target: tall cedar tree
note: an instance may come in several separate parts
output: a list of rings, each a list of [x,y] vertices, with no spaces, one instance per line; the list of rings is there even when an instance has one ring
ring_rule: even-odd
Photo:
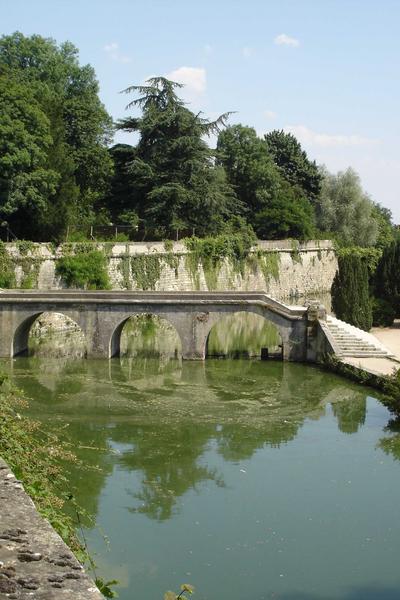
[[[148,80],[144,86],[132,86],[123,91],[128,94],[133,93],[140,96],[128,104],[127,109],[138,108],[143,112],[140,117],[129,117],[119,121],[118,129],[140,134],[133,158],[124,166],[129,194],[129,205],[123,208],[137,211],[142,224],[151,235],[161,237],[174,235],[177,230],[195,231],[196,235],[213,234],[221,230],[229,217],[241,212],[241,205],[227,181],[223,169],[214,165],[213,153],[204,140],[204,136],[217,133],[227,120],[229,113],[222,114],[216,121],[211,122],[201,116],[190,111],[176,94],[176,90],[182,86],[163,77],[155,77]],[[120,187],[124,175],[120,173],[118,177]]]
[[[367,264],[362,257],[355,255],[346,255],[339,258],[338,263],[339,267],[334,279],[332,287],[332,308],[338,318],[364,330],[368,332],[372,325],[372,307],[369,292],[369,276]]]

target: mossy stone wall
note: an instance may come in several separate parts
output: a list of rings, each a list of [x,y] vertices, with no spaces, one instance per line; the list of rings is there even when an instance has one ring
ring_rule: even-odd
[[[247,256],[239,260],[224,256],[217,261],[208,262],[194,252],[189,251],[184,243],[95,243],[87,245],[103,252],[107,259],[109,280],[113,289],[176,291],[211,290],[263,290],[278,298],[294,297],[329,292],[337,269],[337,257],[330,241],[311,241],[303,244],[290,240],[277,241],[260,241]],[[56,273],[57,262],[61,257],[74,252],[74,244],[65,244],[55,248],[48,244],[36,244],[20,242],[16,244],[4,244],[2,260],[14,274],[12,285],[19,288],[60,289],[67,286]]]

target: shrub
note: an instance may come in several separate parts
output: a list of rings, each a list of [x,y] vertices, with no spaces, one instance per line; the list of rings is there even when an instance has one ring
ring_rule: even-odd
[[[373,326],[390,326],[393,324],[396,314],[396,312],[392,304],[388,301],[383,299],[377,298],[373,298],[372,304],[373,318]]]
[[[81,252],[77,254],[63,257],[57,260],[56,267],[56,272],[63,280],[68,287],[73,287],[85,289],[111,289],[107,268],[107,260],[105,255],[99,250],[92,250],[85,253]]]

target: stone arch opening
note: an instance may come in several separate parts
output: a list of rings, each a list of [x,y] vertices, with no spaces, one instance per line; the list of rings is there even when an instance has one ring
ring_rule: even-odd
[[[11,356],[26,355],[58,358],[56,357],[65,357],[78,358],[86,356],[86,341],[85,336],[80,327],[75,321],[68,316],[62,313],[52,312],[39,312],[31,315],[22,322],[16,329],[13,338],[11,352]]]
[[[283,342],[279,327],[263,316],[253,312],[245,311],[239,311],[223,316],[213,325],[208,334],[206,345],[206,357],[250,358],[273,359],[283,359]]]
[[[119,356],[133,358],[161,358],[167,360],[181,358],[182,352],[181,338],[177,330],[168,319],[163,316],[152,313],[140,313],[131,315],[119,323],[111,336],[109,353],[111,357]]]

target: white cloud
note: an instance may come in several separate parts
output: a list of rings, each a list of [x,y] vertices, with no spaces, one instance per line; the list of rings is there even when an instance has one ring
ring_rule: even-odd
[[[274,43],[278,45],[285,45],[293,47],[298,47],[300,44],[299,40],[284,33],[282,33],[274,38]]]
[[[183,84],[185,87],[186,92],[193,96],[198,96],[204,93],[206,89],[206,70],[203,68],[189,67],[183,66],[165,75],[167,78],[173,81]]]
[[[119,44],[115,42],[111,42],[113,43],[107,44],[103,47],[105,51],[111,59],[117,62],[119,62],[123,64],[126,64],[131,62],[131,58],[128,56],[120,52],[119,45]]]
[[[277,117],[277,113],[271,110],[266,110],[264,113],[265,117],[269,119],[275,119]]]
[[[254,49],[246,46],[242,48],[242,54],[244,57],[245,58],[250,58],[254,53]]]
[[[332,147],[345,147],[370,146],[379,143],[379,140],[360,136],[355,134],[350,135],[318,133],[304,125],[289,125],[284,127],[285,132],[291,133],[302,143],[308,146],[315,146],[327,148]]]

